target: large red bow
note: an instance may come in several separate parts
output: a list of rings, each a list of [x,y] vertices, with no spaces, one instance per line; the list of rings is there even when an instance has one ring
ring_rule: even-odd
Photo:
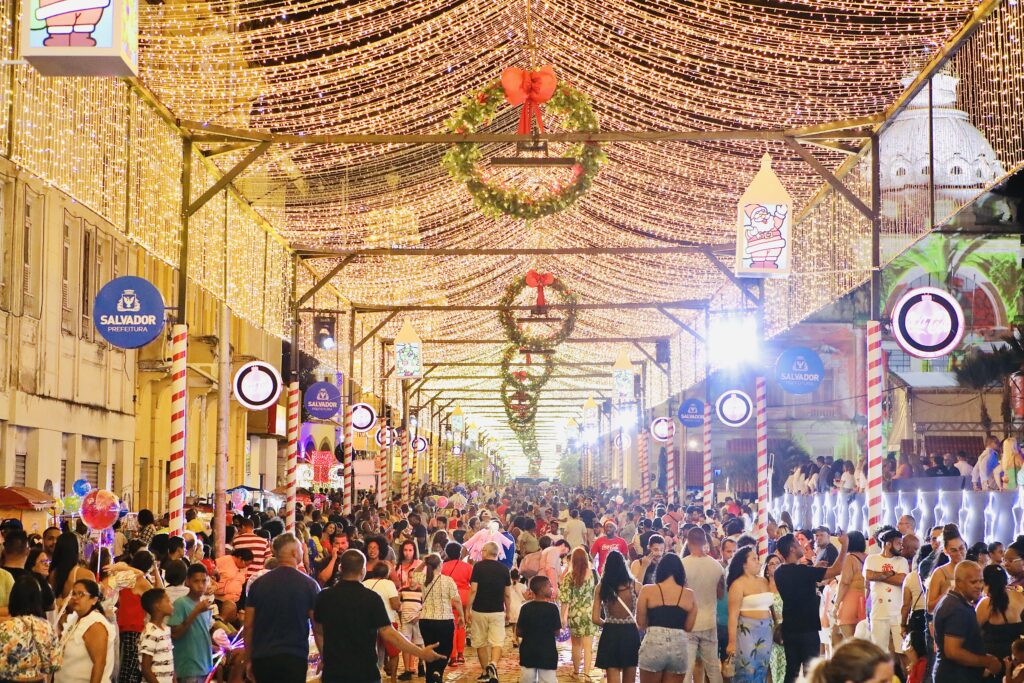
[[[528,287],[537,288],[537,307],[542,309],[546,304],[546,300],[544,294],[544,287],[553,284],[555,278],[552,273],[539,273],[535,270],[531,270],[526,274],[525,281]]]
[[[527,70],[511,67],[504,70],[501,77],[501,83],[507,100],[512,106],[522,105],[518,129],[518,134],[530,134],[530,119],[535,116],[540,133],[545,132],[539,105],[547,102],[553,95],[557,86],[557,81],[551,66],[545,66],[535,71]]]

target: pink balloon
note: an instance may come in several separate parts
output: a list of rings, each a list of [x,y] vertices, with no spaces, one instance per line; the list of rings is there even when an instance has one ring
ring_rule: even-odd
[[[112,492],[105,490],[92,490],[82,500],[81,510],[80,514],[87,527],[93,530],[101,530],[110,527],[118,518],[120,510],[120,501]]]
[[[443,509],[447,507],[449,503],[448,497],[444,496],[440,496],[437,500],[437,506],[439,509]]]

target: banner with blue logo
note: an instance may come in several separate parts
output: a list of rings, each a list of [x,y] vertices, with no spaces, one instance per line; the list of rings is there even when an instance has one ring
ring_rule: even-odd
[[[334,384],[326,382],[316,382],[308,387],[304,395],[304,405],[309,415],[317,419],[331,419],[337,415],[341,407],[341,392]]]
[[[820,384],[824,376],[824,364],[816,352],[809,348],[803,347],[793,347],[782,352],[777,360],[775,368],[775,378],[778,385],[785,391],[792,394],[806,394],[814,392]]]
[[[126,349],[140,348],[156,339],[164,328],[165,305],[160,293],[154,285],[142,278],[134,276],[122,276],[112,280],[102,287],[96,297],[93,309],[93,319],[95,327],[102,337],[113,346]]]
[[[677,416],[681,424],[688,428],[693,428],[702,426],[704,422],[704,402],[698,399],[686,399],[680,406],[677,412]]]

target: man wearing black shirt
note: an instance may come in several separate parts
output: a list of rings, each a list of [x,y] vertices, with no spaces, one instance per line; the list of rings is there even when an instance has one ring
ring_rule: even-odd
[[[804,555],[794,534],[787,534],[778,540],[776,549],[785,562],[776,570],[775,581],[783,602],[783,616],[782,629],[786,659],[785,683],[792,683],[798,677],[801,667],[820,654],[821,645],[819,633],[821,626],[819,611],[819,597],[816,589],[818,583],[828,581],[839,575],[846,555],[848,542],[845,532],[839,538],[841,545],[837,558],[829,568],[814,567],[798,564]]]
[[[481,548],[482,560],[473,565],[471,577],[469,602],[471,610],[467,617],[467,625],[473,645],[477,651],[483,673],[477,679],[479,683],[496,683],[498,678],[496,666],[501,657],[501,652],[505,639],[505,629],[511,594],[510,570],[496,559],[499,551],[496,543],[488,542]]]
[[[934,619],[935,642],[938,651],[934,674],[935,681],[955,681],[959,683],[980,683],[987,672],[999,677],[1003,668],[999,658],[986,654],[986,647],[974,608],[981,594],[983,586],[981,566],[971,560],[958,563],[954,573],[954,587],[938,602]]]
[[[26,532],[19,528],[8,531],[4,534],[3,563],[3,569],[12,575],[15,581],[30,572],[24,567],[30,551]]]
[[[383,601],[380,595],[362,585],[365,574],[366,558],[359,550],[346,550],[337,561],[341,568],[340,579],[335,586],[324,590],[318,595],[314,610],[315,631],[323,644],[321,653],[323,662],[322,683],[374,683],[381,680],[377,660],[376,642],[379,637],[388,645],[426,662],[436,661],[444,657],[434,652],[437,643],[419,647],[410,642],[392,626]]]
[[[822,526],[815,529],[814,533],[816,557],[815,562],[817,566],[823,566],[827,567],[834,564],[838,555],[838,551],[835,546],[831,541],[831,534],[827,527]]]

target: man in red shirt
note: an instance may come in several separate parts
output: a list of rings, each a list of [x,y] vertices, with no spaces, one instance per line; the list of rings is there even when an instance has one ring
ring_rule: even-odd
[[[622,554],[624,558],[628,558],[628,546],[625,540],[617,536],[617,528],[614,522],[608,520],[604,525],[604,536],[597,538],[592,545],[591,550],[592,557],[596,557],[598,561],[598,573],[602,572],[607,557],[612,550],[617,550]]]

